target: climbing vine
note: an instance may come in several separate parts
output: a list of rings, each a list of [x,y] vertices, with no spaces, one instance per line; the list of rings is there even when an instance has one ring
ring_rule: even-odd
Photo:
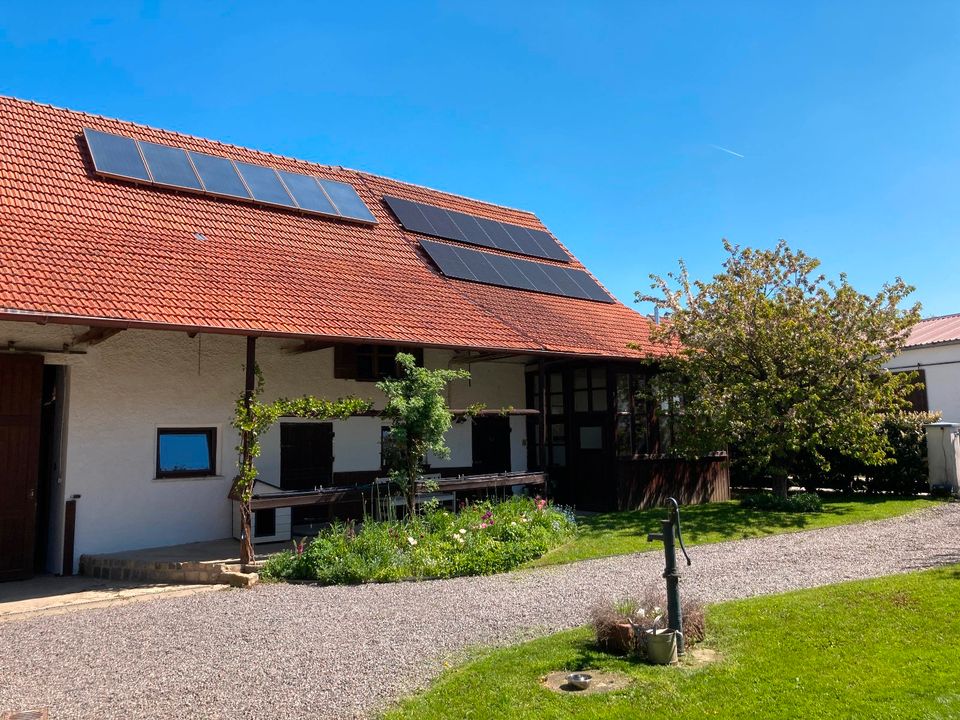
[[[369,412],[373,407],[372,401],[352,396],[332,401],[307,395],[292,399],[282,398],[270,403],[260,401],[264,386],[264,378],[260,367],[255,366],[256,382],[254,392],[248,397],[246,392],[240,394],[235,404],[235,411],[232,426],[240,432],[241,444],[237,446],[238,457],[238,473],[232,484],[229,497],[240,502],[243,543],[241,553],[244,564],[253,560],[251,537],[251,511],[250,504],[257,473],[255,461],[261,452],[260,437],[272,427],[281,417],[291,417],[320,420],[343,419]]]

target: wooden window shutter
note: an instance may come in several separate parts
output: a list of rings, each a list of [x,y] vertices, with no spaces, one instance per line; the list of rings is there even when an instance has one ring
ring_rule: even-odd
[[[338,379],[357,379],[357,345],[351,345],[337,344],[334,349],[334,377]]]
[[[908,396],[908,399],[911,404],[913,412],[929,412],[929,408],[925,375],[925,370],[919,369],[915,371],[916,376],[915,381],[918,385],[911,392]]]

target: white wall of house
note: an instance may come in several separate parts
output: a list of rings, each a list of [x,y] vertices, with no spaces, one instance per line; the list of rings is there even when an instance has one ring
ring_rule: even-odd
[[[235,401],[244,385],[245,340],[241,337],[206,334],[191,338],[184,333],[126,330],[91,348],[83,355],[45,354],[46,363],[67,365],[67,415],[60,495],[55,500],[51,547],[50,570],[61,566],[63,499],[80,494],[77,506],[75,560],[79,555],[215,539],[231,536],[231,503],[225,498],[235,471],[237,434],[230,426]],[[384,400],[372,383],[333,379],[333,349],[300,354],[283,352],[293,341],[260,338],[257,345],[258,361],[266,379],[265,399],[309,393],[331,399],[352,394],[372,399],[381,408]],[[213,477],[157,480],[155,475],[157,427],[212,426],[218,428],[218,474]],[[472,365],[473,380],[457,382],[450,392],[450,407],[463,407],[482,401],[489,407],[524,406],[524,373],[522,363],[495,362]],[[366,471],[379,469],[380,418],[355,418],[335,422],[334,472]],[[84,330],[78,327],[0,322],[0,343],[56,349]],[[433,460],[437,467],[469,467],[472,463],[470,423],[453,427],[447,440],[453,452],[448,460]],[[258,465],[262,479],[275,484],[279,479],[279,427],[263,437],[263,452]],[[512,470],[526,469],[525,426],[522,417],[513,417],[511,442]],[[451,352],[429,349],[424,355],[427,367],[448,367]]]
[[[928,406],[931,412],[941,412],[943,422],[960,422],[960,343],[925,347],[908,348],[886,365],[889,369],[897,370],[914,369],[924,369],[927,391]]]

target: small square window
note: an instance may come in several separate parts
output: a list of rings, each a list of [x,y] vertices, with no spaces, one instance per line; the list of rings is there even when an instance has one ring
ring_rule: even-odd
[[[211,476],[216,474],[216,428],[159,428],[158,432],[157,447],[156,478],[165,478]]]

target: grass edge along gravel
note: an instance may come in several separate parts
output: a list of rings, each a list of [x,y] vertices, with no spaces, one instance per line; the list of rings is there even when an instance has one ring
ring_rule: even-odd
[[[719,652],[720,661],[698,667],[688,662],[679,668],[651,666],[598,652],[588,628],[575,629],[502,649],[477,652],[473,659],[442,674],[426,691],[387,709],[383,720],[432,720],[451,717],[527,720],[577,717],[606,720],[640,716],[686,718],[770,719],[805,718],[914,718],[930,720],[960,716],[960,694],[955,681],[955,658],[960,656],[960,565],[718,604],[707,608],[707,638],[702,645]],[[626,690],[604,695],[576,696],[554,693],[541,687],[539,678],[555,670],[571,671],[599,669],[628,674],[633,682]]]
[[[801,513],[763,510],[743,507],[738,501],[682,506],[681,512],[684,541],[688,546],[759,537],[886,519],[936,506],[943,501],[934,499],[881,496],[848,496],[835,499],[824,497],[822,511]],[[652,508],[646,510],[604,513],[579,517],[577,534],[561,545],[526,563],[524,567],[539,567],[632,553],[662,550],[662,544],[647,542],[647,533],[658,531],[667,511],[663,508]]]

